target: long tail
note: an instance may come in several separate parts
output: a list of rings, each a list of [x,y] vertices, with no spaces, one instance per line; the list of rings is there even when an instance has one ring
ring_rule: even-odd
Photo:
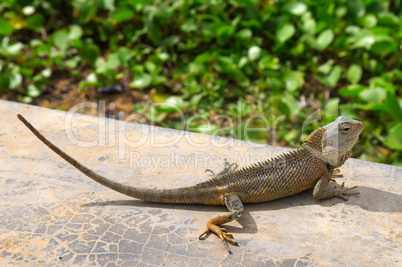
[[[165,190],[147,189],[138,188],[130,186],[123,185],[96,173],[83,165],[79,162],[67,154],[47,139],[25,119],[22,115],[18,114],[17,116],[33,134],[43,142],[48,147],[74,167],[95,181],[113,190],[131,197],[147,201],[161,203],[193,204],[215,204],[210,202],[212,201],[210,192],[205,192],[207,188],[196,188],[196,186],[178,188]],[[206,198],[209,194],[210,196]]]

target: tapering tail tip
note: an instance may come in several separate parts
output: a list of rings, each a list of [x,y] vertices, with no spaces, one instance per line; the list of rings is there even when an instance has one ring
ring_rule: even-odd
[[[31,124],[25,119],[26,118],[21,115],[22,114],[17,114],[18,119],[26,125],[29,129],[33,128]]]
[[[24,123],[29,122],[24,118],[25,117],[20,114],[17,114],[18,119]]]

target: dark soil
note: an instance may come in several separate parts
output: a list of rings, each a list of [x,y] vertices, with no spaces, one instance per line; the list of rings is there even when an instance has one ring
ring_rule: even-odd
[[[69,72],[58,72],[53,74],[51,83],[42,89],[42,94],[38,97],[34,98],[30,104],[42,107],[67,111],[78,104],[87,102],[96,103],[105,103],[105,116],[117,115],[121,118],[125,118],[133,113],[133,108],[135,103],[147,101],[150,97],[147,93],[130,89],[123,92],[99,93],[97,88],[91,88],[82,93],[78,92],[80,78],[72,77]],[[18,92],[11,90],[0,91],[0,99],[18,102]],[[85,114],[99,116],[99,109],[89,109],[80,109],[78,112]]]

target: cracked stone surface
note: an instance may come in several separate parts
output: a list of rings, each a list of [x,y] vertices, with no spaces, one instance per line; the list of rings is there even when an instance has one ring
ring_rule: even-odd
[[[266,203],[245,205],[245,215],[238,221],[225,225],[240,244],[232,249],[233,254],[229,255],[217,237],[211,234],[204,240],[196,239],[205,228],[207,219],[227,209],[217,206],[156,204],[130,198],[100,185],[79,172],[36,139],[15,116],[20,112],[49,139],[69,154],[92,169],[121,183],[150,188],[170,188],[195,184],[209,178],[204,169],[221,170],[224,157],[242,166],[277,154],[287,149],[270,146],[256,146],[240,141],[172,130],[76,114],[69,120],[66,112],[51,110],[4,101],[0,101],[0,219],[0,265],[83,266],[93,265],[110,266],[218,266],[369,266],[401,266],[402,230],[402,168],[351,159],[340,169],[345,176],[337,181],[350,186],[357,185],[360,193],[346,201],[337,198],[321,201],[313,200],[311,190],[294,196]]]

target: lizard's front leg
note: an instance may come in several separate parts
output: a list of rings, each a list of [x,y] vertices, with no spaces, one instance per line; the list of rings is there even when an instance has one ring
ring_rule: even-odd
[[[352,190],[356,188],[358,186],[356,186],[349,188],[344,188],[344,182],[339,189],[335,187],[333,188],[327,188],[329,183],[332,179],[333,175],[332,173],[328,173],[319,180],[315,186],[313,192],[313,197],[316,199],[325,199],[333,197],[339,197],[345,200],[349,200],[344,196],[347,195],[352,195],[359,194],[359,192],[350,192],[350,190]]]
[[[227,233],[226,229],[219,226],[219,225],[230,222],[230,221],[239,219],[243,214],[244,208],[242,203],[240,199],[235,193],[229,193],[224,196],[226,206],[230,212],[223,213],[215,216],[210,219],[207,224],[207,229],[199,236],[199,240],[200,239],[209,232],[211,231],[217,235],[221,240],[224,244],[229,253],[231,253],[228,242],[234,245],[238,245],[238,243],[233,239],[233,235]]]

